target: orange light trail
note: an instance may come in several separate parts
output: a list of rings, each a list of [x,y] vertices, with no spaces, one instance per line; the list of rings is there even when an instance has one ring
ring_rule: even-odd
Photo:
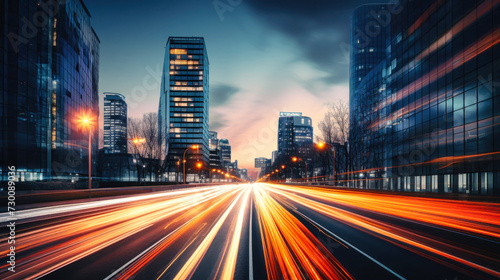
[[[495,277],[500,277],[500,272],[495,270],[495,266],[489,267],[479,264],[476,259],[486,263],[495,263],[496,267],[500,267],[500,259],[478,256],[478,254],[465,248],[455,246],[437,238],[426,237],[424,233],[402,228],[392,224],[360,215],[322,202],[330,202],[354,209],[366,210],[423,224],[429,224],[439,227],[488,238],[496,241],[500,240],[500,205],[491,203],[441,200],[372,193],[361,193],[353,191],[332,190],[316,188],[307,188],[291,186],[270,185],[266,184],[265,189],[279,196],[309,208],[317,212],[322,213],[335,220],[357,228],[370,234],[387,240],[406,249],[416,252],[415,249],[423,250],[422,255],[436,261],[434,254],[446,259],[439,261],[443,264],[458,269],[456,265],[447,260],[451,260],[491,275]],[[306,197],[317,199],[317,201]]]
[[[260,227],[262,237],[267,270],[269,279],[326,279],[330,277],[334,279],[353,279],[350,275],[338,261],[310,231],[282,206],[278,203],[262,187],[258,186],[254,188],[256,205]]]
[[[258,225],[254,234],[260,235],[253,254],[262,256],[262,266],[268,279],[354,279],[352,268],[343,263],[345,256],[329,250],[313,232],[316,228],[322,234],[343,246],[341,250],[349,250],[355,246],[315,224],[300,211],[306,208],[332,221],[331,225],[339,222],[363,234],[368,234],[391,246],[395,245],[411,253],[478,279],[480,273],[499,278],[500,253],[484,255],[472,248],[422,230],[424,226],[493,242],[500,242],[500,204],[404,196],[381,193],[259,183],[189,189],[157,194],[143,195],[47,208],[20,214],[29,225],[29,220],[41,223],[54,217],[59,221],[20,230],[17,236],[21,241],[16,248],[19,255],[15,274],[8,273],[5,264],[0,267],[0,279],[34,279],[46,277],[79,261],[88,261],[108,248],[120,244],[140,242],[144,247],[138,247],[105,279],[186,279],[197,278],[206,271],[208,264],[213,272],[203,275],[204,279],[233,279],[240,269],[245,268],[240,249],[245,241],[246,225],[254,221]],[[372,261],[402,279],[403,277],[356,248],[364,261]],[[84,209],[89,205],[99,205],[99,211]],[[7,242],[3,234],[0,242]],[[9,253],[3,247],[1,254]],[[420,227],[407,226],[411,223]],[[254,206],[254,216],[250,214]]]
[[[420,89],[425,85],[429,84],[449,73],[453,70],[492,47],[493,46],[500,42],[500,28],[499,28],[472,44],[461,52],[431,71],[431,73],[427,73],[417,80],[394,93],[395,98],[388,98],[393,102],[401,100]],[[439,71],[438,69],[444,69]]]
[[[439,1],[435,1],[424,13],[412,24],[408,30],[408,35],[410,35],[424,23],[436,9],[440,7],[445,1],[446,0],[437,0]]]

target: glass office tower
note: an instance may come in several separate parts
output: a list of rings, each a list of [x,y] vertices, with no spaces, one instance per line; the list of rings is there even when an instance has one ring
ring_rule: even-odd
[[[278,147],[277,154],[286,156],[299,155],[307,155],[311,150],[313,142],[313,130],[311,118],[302,115],[302,113],[284,112],[280,112],[280,115],[278,127]]]
[[[361,147],[359,156],[374,157],[370,164],[353,167],[355,186],[417,192],[421,191],[500,195],[500,87],[500,23],[497,19],[500,14],[499,1],[429,1],[405,1],[387,6],[390,16],[388,28],[390,36],[385,46],[387,57],[362,77],[360,83],[351,88],[351,100],[356,101],[350,106],[356,106],[357,102],[364,102],[365,111],[371,116],[363,122],[361,138],[358,130],[351,130],[351,145]],[[358,62],[354,59],[351,69]],[[353,18],[362,15],[355,12]],[[357,108],[351,108],[351,116]]]
[[[125,97],[121,94],[117,93],[105,92],[104,103],[104,134],[103,138],[104,142],[104,148],[106,153],[127,153],[127,105],[125,101]]]
[[[99,112],[98,101],[99,40],[90,23],[90,13],[81,0],[54,1],[28,1],[6,0],[0,2],[1,12],[0,20],[1,24],[0,59],[0,167],[1,180],[7,180],[7,166],[13,166],[17,168],[20,181],[50,180],[86,177],[88,173],[88,131],[79,130],[75,121],[85,112],[95,118],[96,124],[92,129],[92,158],[96,158],[98,133],[97,120]]]
[[[380,155],[383,151],[383,139],[368,129],[372,122],[383,111],[370,110],[375,104],[379,103],[383,93],[382,73],[379,69],[384,67],[385,61],[389,54],[386,46],[390,31],[390,25],[386,16],[380,17],[388,13],[388,4],[368,4],[356,8],[351,18],[351,47],[350,72],[350,146],[352,156],[349,163],[356,171],[376,167],[383,166]]]
[[[219,139],[219,144],[221,149],[222,159],[222,165],[225,169],[226,168],[231,164],[231,155],[232,151],[228,139]]]
[[[188,173],[199,173],[195,168],[195,163],[201,161],[205,167],[209,164],[209,135],[208,131],[209,117],[209,63],[204,38],[200,37],[171,37],[167,40],[162,81],[159,109],[159,132],[163,155],[168,172],[175,172],[177,163],[182,160],[184,151],[194,145],[198,145],[199,149],[186,151],[186,165]]]

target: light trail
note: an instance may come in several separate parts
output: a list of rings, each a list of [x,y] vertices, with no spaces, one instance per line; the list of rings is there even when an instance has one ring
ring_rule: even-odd
[[[335,220],[341,222],[378,237],[447,266],[460,271],[460,267],[449,260],[483,272],[495,277],[500,277],[500,272],[494,268],[500,266],[500,262],[498,258],[482,256],[466,247],[456,246],[436,237],[428,237],[424,233],[379,220],[372,219],[344,209],[307,198],[312,197],[321,201],[330,202],[356,209],[366,210],[417,222],[423,224],[430,224],[488,238],[496,243],[500,238],[500,208],[498,204],[474,202],[452,201],[379,194],[368,194],[322,189],[316,189],[287,186],[271,185],[266,184],[266,190],[318,212],[322,213]],[[491,265],[490,268],[477,262],[480,262]],[[477,277],[473,272],[465,271]]]
[[[270,279],[325,279],[329,278],[338,279],[353,279],[350,275],[340,263],[332,254],[310,231],[282,206],[273,199],[263,188],[258,185],[254,188],[255,200],[262,238],[267,272]]]
[[[244,277],[276,279],[353,279],[359,276],[358,263],[367,263],[391,277],[405,279],[405,270],[392,261],[388,262],[372,251],[368,253],[365,241],[353,240],[350,234],[336,232],[331,226],[343,224],[352,231],[372,238],[380,245],[402,250],[414,258],[429,260],[441,267],[475,278],[500,277],[500,254],[483,244],[490,244],[494,248],[500,246],[500,204],[494,203],[474,202],[404,196],[370,192],[258,183],[198,188],[150,195],[139,195],[122,199],[108,199],[88,204],[99,205],[99,212],[84,203],[24,211],[23,227],[16,235],[16,274],[9,273],[5,264],[0,266],[0,279],[37,279],[43,277],[55,279],[74,277],[72,268],[79,267],[86,271],[100,270],[95,278],[106,279],[231,279]],[[313,232],[317,232],[341,245],[337,251],[329,250]],[[474,248],[459,239],[480,240],[481,248]],[[452,237],[451,241],[436,233],[443,230]],[[241,248],[249,248],[248,255],[241,252]],[[114,271],[102,270],[109,264]],[[7,248],[2,247],[1,254],[8,254]],[[4,233],[0,242],[8,242]],[[322,224],[318,223],[317,215],[322,216]],[[249,238],[243,238],[247,227]],[[252,240],[253,233],[260,238]],[[353,253],[357,258],[352,264]]]

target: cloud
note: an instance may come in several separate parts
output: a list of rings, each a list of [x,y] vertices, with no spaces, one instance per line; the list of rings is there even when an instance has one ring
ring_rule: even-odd
[[[210,112],[209,127],[210,130],[213,131],[217,131],[227,126],[228,122],[226,118],[225,119],[225,114],[224,114],[217,112]]]
[[[222,106],[227,104],[231,97],[240,91],[241,90],[237,87],[231,85],[220,83],[219,83],[210,87],[210,107],[217,107]]]
[[[366,0],[334,1],[330,0],[300,1],[278,0],[249,0],[245,2],[255,13],[259,17],[273,29],[283,34],[294,42],[299,50],[298,60],[304,60],[310,63],[319,70],[324,71],[328,78],[318,79],[313,83],[323,83],[327,86],[347,82],[349,74],[348,67],[348,47],[350,43],[350,17],[353,10],[358,6],[372,1]]]

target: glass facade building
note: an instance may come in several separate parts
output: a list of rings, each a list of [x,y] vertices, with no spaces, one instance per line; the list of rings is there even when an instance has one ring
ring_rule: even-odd
[[[354,72],[364,58],[353,54],[359,51],[356,45],[359,36],[354,30],[361,27],[356,25],[368,14],[374,14],[365,5],[356,10],[352,16],[350,113],[351,118],[350,144],[352,179],[351,184],[357,187],[419,192],[449,192],[487,195],[500,193],[500,87],[500,20],[500,1],[460,1],[452,0],[432,1],[428,0],[416,1],[403,0],[395,4],[387,4],[385,12],[380,13],[379,20],[371,19],[364,26],[381,24],[381,32],[370,37],[373,41],[385,42],[386,57],[373,66],[370,71],[357,76]],[[379,40],[377,36],[386,36],[386,40]]]
[[[127,153],[127,105],[125,101],[125,97],[121,94],[117,93],[106,92],[104,99],[104,128],[103,132],[104,148],[106,153]]]
[[[311,150],[313,143],[313,130],[311,118],[302,115],[302,113],[296,113],[280,112],[280,115],[278,127],[278,147],[277,154],[286,156],[297,155],[307,155]]]
[[[198,145],[199,149],[188,151],[186,155],[187,161],[186,166],[189,171],[193,162],[202,161],[205,167],[209,162],[209,134],[208,130],[209,118],[209,63],[204,38],[198,37],[169,37],[166,47],[159,106],[159,131],[162,150],[168,172],[175,172],[177,162],[182,159],[185,150],[194,145]]]
[[[77,119],[84,114],[91,115],[96,122],[92,129],[92,143],[91,152],[94,160],[97,154],[98,132],[97,120],[99,112],[98,105],[99,58],[99,40],[91,25],[89,12],[81,0],[16,1],[7,0],[0,2],[0,21],[1,25],[0,60],[0,178],[7,181],[7,166],[13,166],[17,168],[20,181],[71,179],[88,174],[88,131],[83,131],[77,127]]]
[[[219,143],[221,149],[222,157],[222,166],[224,167],[228,167],[229,164],[231,164],[231,147],[229,143],[228,139],[221,139],[220,138]]]
[[[222,166],[222,152],[221,147],[219,143],[218,134],[216,131],[209,131],[209,141],[210,161],[210,168],[213,169],[220,169]]]

